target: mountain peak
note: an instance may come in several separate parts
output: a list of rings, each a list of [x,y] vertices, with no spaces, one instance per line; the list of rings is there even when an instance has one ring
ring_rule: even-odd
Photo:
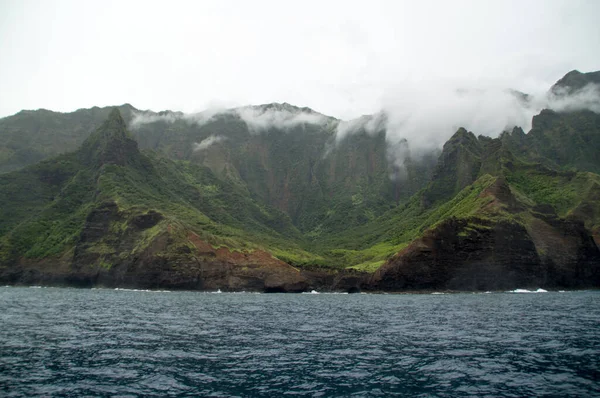
[[[104,123],[103,126],[117,132],[126,133],[126,125],[124,120],[118,108],[114,107],[111,111],[108,117]]]
[[[446,145],[458,144],[477,145],[478,140],[474,133],[467,131],[464,127],[460,127],[452,137],[448,141],[444,147],[445,149]]]
[[[139,156],[139,152],[137,143],[130,135],[127,131],[125,122],[118,108],[113,108],[108,117],[99,128],[86,139],[81,148],[82,159],[85,163],[100,166],[108,164],[126,165]]]
[[[251,106],[251,108],[258,109],[262,111],[275,111],[279,112],[300,113],[309,113],[320,114],[309,107],[299,107],[286,102],[280,103],[275,102],[271,103]]]
[[[461,190],[476,180],[481,166],[481,144],[473,133],[462,127],[445,143],[432,177],[431,181],[422,195],[422,202],[427,208],[438,201],[447,200],[455,195]]]
[[[589,84],[600,84],[600,71],[584,73],[577,70],[572,70],[560,79],[552,86],[550,91],[555,95],[570,95],[582,89]]]

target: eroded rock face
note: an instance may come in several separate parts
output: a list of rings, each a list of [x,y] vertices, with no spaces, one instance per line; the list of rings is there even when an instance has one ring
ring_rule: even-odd
[[[516,286],[533,286],[541,269],[541,264],[534,247],[524,228],[518,224],[500,223],[493,225],[482,225],[466,232],[467,221],[451,219],[429,231],[421,238],[413,242],[376,272],[371,281],[372,288],[380,290],[490,290],[505,289]]]
[[[225,247],[216,249],[190,233],[190,240],[198,249],[197,251],[186,246],[177,248],[167,235],[161,236],[155,242],[155,246],[151,247],[130,265],[118,266],[112,271],[111,279],[104,282],[122,285],[134,285],[146,288],[168,288],[202,290],[243,291],[286,292],[301,292],[307,290],[307,282],[300,272],[289,265],[272,257],[269,253],[259,250],[243,252],[233,251]]]
[[[598,286],[600,282],[600,253],[582,225],[555,219],[553,225],[539,219],[533,219],[528,228],[519,223],[509,221],[463,220],[449,219],[428,232],[421,238],[412,243],[381,267],[373,276],[369,284],[369,289],[393,291],[417,290],[504,290],[518,287],[577,288]],[[554,249],[546,251],[550,246]]]
[[[298,270],[261,250],[245,251],[233,251],[225,247],[215,248],[190,231],[185,235],[170,232],[170,228],[156,235],[144,250],[135,254],[135,246],[140,241],[143,231],[155,225],[163,219],[161,213],[153,212],[131,218],[129,228],[119,237],[110,234],[111,223],[122,222],[116,205],[108,203],[92,211],[88,217],[79,241],[71,258],[47,259],[36,262],[24,262],[1,275],[2,279],[10,283],[37,284],[60,284],[82,287],[102,286],[153,289],[174,289],[279,292],[302,292],[308,289],[307,278]],[[100,241],[106,253],[98,250]]]

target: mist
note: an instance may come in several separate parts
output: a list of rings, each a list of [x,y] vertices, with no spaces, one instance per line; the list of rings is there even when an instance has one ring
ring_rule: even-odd
[[[597,113],[600,113],[600,85],[591,83],[573,93],[567,93],[567,89],[563,88],[559,88],[551,91],[548,95],[547,101],[548,101],[547,107],[558,112],[568,112],[584,110],[590,110]]]
[[[195,152],[198,151],[202,151],[207,149],[214,144],[225,141],[227,138],[221,135],[212,135],[198,143],[194,143],[193,145],[193,149]]]
[[[235,113],[245,122],[251,133],[258,133],[272,129],[280,129],[285,131],[302,124],[310,124],[323,125],[327,123],[328,119],[327,117],[318,113],[298,110],[285,104],[279,109],[260,107],[247,107],[235,109]]]
[[[292,106],[288,104],[270,104],[259,106],[248,106],[230,109],[218,108],[210,108],[200,112],[192,113],[172,112],[168,111],[159,113],[149,112],[134,112],[130,127],[137,130],[142,125],[160,122],[171,123],[182,121],[199,126],[202,126],[212,121],[219,116],[233,116],[243,120],[251,134],[256,134],[273,129],[287,131],[299,125],[306,124],[324,125],[328,123],[330,118],[324,115]]]
[[[424,154],[440,148],[461,126],[477,135],[483,135],[495,138],[504,131],[509,131],[514,127],[519,126],[526,132],[531,129],[532,118],[543,109],[551,109],[559,112],[568,111],[589,110],[600,113],[600,87],[595,84],[589,84],[573,93],[568,93],[563,89],[548,90],[548,86],[540,82],[530,84],[526,93],[507,88],[505,84],[495,83],[480,84],[476,87],[457,82],[429,82],[425,83],[409,83],[392,87],[381,98],[381,111],[373,115],[364,116],[350,121],[341,121],[336,128],[336,145],[350,135],[363,132],[370,135],[385,130],[388,160],[394,169],[391,173],[394,179],[401,179],[405,174],[404,163],[407,158],[418,159]]]
[[[305,108],[299,108],[286,103],[232,108],[213,107],[200,112],[191,113],[173,112],[134,112],[130,128],[136,129],[143,125],[157,122],[172,123],[181,121],[198,126],[203,126],[218,117],[228,116],[237,118],[245,123],[250,134],[260,134],[273,129],[287,132],[300,125],[311,124],[325,128],[335,122],[335,139],[323,149],[325,158],[345,139],[352,134],[365,133],[372,136],[384,131],[387,145],[387,158],[391,168],[390,175],[392,179],[402,179],[406,176],[405,163],[407,159],[418,160],[431,151],[438,150],[461,126],[477,135],[494,137],[517,126],[528,132],[531,128],[532,118],[543,109],[551,109],[558,112],[588,110],[600,113],[600,86],[591,83],[572,93],[556,86],[549,90],[549,84],[541,81],[526,81],[522,92],[509,87],[506,81],[475,82],[446,80],[442,81],[412,82],[392,85],[380,97],[380,112],[349,120],[339,120]],[[206,150],[215,143],[221,142],[227,138],[217,133],[198,143],[193,144],[194,151]]]
[[[166,111],[158,113],[150,111],[134,111],[132,114],[132,119],[130,124],[130,128],[137,129],[143,125],[160,122],[169,123],[174,123],[178,121],[184,121],[190,124],[194,124],[201,126],[213,120],[217,115],[224,114],[230,111],[223,108],[218,108],[209,108],[200,112],[189,113]]]

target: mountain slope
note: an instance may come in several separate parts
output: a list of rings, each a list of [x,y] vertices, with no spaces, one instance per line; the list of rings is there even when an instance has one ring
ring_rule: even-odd
[[[600,285],[600,251],[581,221],[565,220],[558,217],[551,206],[528,204],[527,198],[516,191],[504,178],[485,175],[475,185],[480,188],[465,188],[470,191],[466,198],[476,196],[475,201],[469,200],[469,213],[444,218],[379,268],[369,282],[371,288],[382,290],[418,290],[422,289],[443,290],[489,290],[512,289],[516,286],[522,287],[571,288],[592,287]],[[455,206],[460,207],[464,205],[460,200]]]
[[[361,264],[355,268],[373,271],[384,265],[377,274],[383,279],[363,282],[365,287],[384,290],[421,289],[502,289],[518,280],[525,284],[537,284],[545,286],[595,286],[600,282],[595,275],[600,265],[600,254],[597,250],[598,241],[600,176],[587,172],[563,172],[550,169],[538,163],[527,163],[514,156],[500,139],[478,138],[461,129],[445,146],[433,178],[429,185],[406,204],[388,212],[374,223],[353,229],[327,243],[343,250],[336,251],[346,263],[359,259]],[[416,270],[431,269],[432,264],[446,264],[433,266],[440,272],[454,263],[463,268],[473,256],[480,258],[474,267],[484,264],[488,267],[484,274],[492,275],[491,268],[499,275],[509,275],[503,265],[511,263],[525,267],[511,279],[490,277],[488,282],[468,283],[467,275],[475,276],[475,269],[457,275],[459,269],[448,269],[446,278],[457,278],[453,283],[438,279],[426,281]],[[432,255],[432,244],[454,241],[455,248],[437,259],[423,255],[411,268],[413,283],[399,283],[400,274],[395,273],[393,264],[403,263],[403,257],[412,258],[419,248]],[[514,249],[519,247],[519,240],[524,242],[520,260],[518,252],[497,262],[495,253],[512,253],[503,246],[515,238]],[[466,170],[464,188],[455,195],[455,183],[461,183],[456,170]],[[469,253],[457,250],[470,242],[459,239],[462,235],[478,242]],[[476,238],[487,234],[487,243],[479,242]],[[431,201],[432,191],[440,199],[435,202]],[[574,270],[581,268],[587,270],[582,274],[576,274]],[[386,277],[381,276],[386,270],[391,273]],[[541,279],[532,276],[548,275]],[[507,241],[502,240],[504,235],[508,236]]]
[[[156,113],[138,110],[129,105],[119,107],[141,148],[153,150],[175,160],[187,160],[210,168],[218,178],[246,189],[256,200],[285,212],[298,229],[316,238],[325,233],[340,231],[351,225],[359,225],[371,221],[396,204],[405,201],[426,183],[435,163],[435,154],[405,161],[406,179],[390,179],[395,167],[388,159],[385,129],[372,134],[360,129],[343,140],[337,140],[335,134],[339,120],[318,113],[308,108],[300,108],[287,104],[267,104],[258,106],[222,110],[214,114],[185,114],[169,111]],[[45,111],[24,111],[0,121],[0,173],[16,169],[62,152],[76,149],[108,113],[108,108],[92,108],[67,114]]]
[[[600,125],[597,113],[583,110],[543,111],[533,119],[533,128],[527,134],[518,127],[495,138],[478,136],[460,127],[444,146],[438,158],[436,151],[417,159],[405,158],[403,173],[398,173],[382,123],[365,126],[376,117],[362,117],[342,140],[336,134],[341,122],[308,109],[285,104],[269,104],[206,114],[187,115],[173,112],[141,112],[124,105],[125,120],[117,109],[106,113],[107,118],[93,133],[70,130],[82,144],[78,149],[0,176],[0,279],[12,283],[61,283],[91,285],[278,291],[298,291],[311,288],[349,290],[480,289],[489,290],[522,287],[577,288],[600,286],[600,174]],[[559,96],[580,95],[597,75],[572,73],[556,84]],[[0,135],[7,121],[34,120],[38,113],[27,113],[0,122]],[[37,130],[47,139],[59,130],[50,121],[47,128]],[[59,120],[75,118],[75,114],[39,113]]]
[[[16,281],[39,280],[60,283],[129,285],[218,288],[251,288],[282,290],[305,289],[305,283],[299,272],[265,252],[264,248],[272,248],[295,255],[307,256],[292,240],[301,240],[298,232],[284,214],[256,203],[237,187],[226,184],[214,176],[209,169],[171,161],[140,153],[134,140],[129,137],[119,112],[115,110],[101,127],[85,141],[80,150],[20,171],[0,176],[0,184],[11,194],[1,197],[3,210],[9,215],[9,205],[22,210],[3,221],[0,251],[3,279]],[[32,193],[28,185],[34,181],[40,188]]]
[[[0,137],[3,141],[0,145],[0,173],[16,170],[56,155],[76,150],[88,136],[92,132],[103,123],[110,113],[112,107],[101,108],[96,107],[89,109],[81,109],[71,113],[61,113],[42,109],[34,111],[24,110],[12,116],[0,119]],[[120,111],[129,119],[134,108],[129,103],[119,107]]]

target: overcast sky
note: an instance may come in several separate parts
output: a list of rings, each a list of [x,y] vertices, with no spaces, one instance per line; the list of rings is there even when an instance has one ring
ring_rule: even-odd
[[[403,103],[422,87],[427,94],[435,96],[437,86],[474,89],[480,87],[511,87],[527,91],[546,89],[569,70],[591,71],[600,69],[600,1],[425,1],[223,1],[54,1],[0,0],[0,117],[22,110],[44,108],[61,111],[72,111],[78,108],[130,103],[139,109],[196,111],[209,107],[281,102],[310,107],[326,114],[346,119],[379,110],[387,98],[403,98]]]

